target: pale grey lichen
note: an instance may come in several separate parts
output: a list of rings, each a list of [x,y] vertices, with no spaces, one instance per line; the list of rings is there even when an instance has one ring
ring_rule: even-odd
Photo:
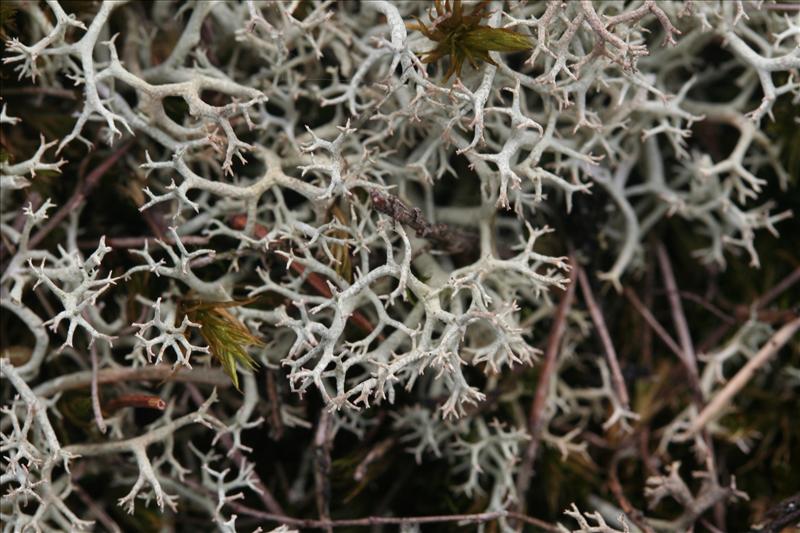
[[[779,188],[795,187],[779,159],[779,149],[762,130],[780,96],[800,103],[800,13],[772,10],[762,1],[493,2],[487,24],[529,35],[534,47],[526,57],[493,55],[496,64],[464,69],[461,78],[444,85],[442,67],[426,67],[417,57],[430,43],[404,24],[414,16],[427,17],[424,2],[159,2],[149,5],[107,0],[81,15],[68,13],[57,0],[19,4],[27,33],[8,40],[3,60],[23,79],[49,90],[73,83],[80,92],[80,111],[68,135],[42,143],[26,161],[0,163],[0,227],[9,257],[0,281],[2,303],[33,335],[32,357],[20,368],[2,360],[3,377],[17,395],[4,393],[2,511],[5,531],[89,528],[88,514],[78,516],[64,503],[72,483],[70,470],[54,470],[71,456],[86,464],[108,454],[132,454],[138,473],[129,492],[117,502],[131,512],[140,497],[172,508],[183,498],[204,509],[221,531],[235,531],[236,514],[226,506],[240,490],[259,491],[250,462],[226,463],[212,450],[192,449],[204,492],[193,493],[171,479],[184,471],[172,451],[180,428],[197,422],[233,439],[241,452],[241,430],[260,425],[258,388],[246,378],[242,412],[226,404],[212,416],[213,393],[193,411],[182,401],[140,435],[116,441],[61,446],[48,419],[58,411],[52,397],[35,394],[42,381],[63,379],[41,369],[62,349],[102,344],[101,368],[167,362],[182,366],[207,349],[186,337],[196,324],[176,318],[176,305],[190,291],[198,299],[231,300],[244,285],[248,296],[271,295],[276,307],[232,309],[250,328],[272,341],[257,357],[266,366],[283,365],[293,392],[317,391],[336,418],[356,433],[367,423],[353,413],[393,403],[401,388],[440,401],[434,409],[417,407],[394,412],[394,423],[419,462],[428,454],[443,456],[464,476],[463,493],[488,492],[487,510],[505,510],[516,503],[515,461],[528,437],[523,415],[512,428],[470,414],[487,398],[470,369],[484,370],[489,380],[520,365],[535,365],[543,340],[532,336],[533,327],[553,317],[552,288],[565,287],[573,273],[563,253],[568,236],[557,231],[549,236],[562,246],[542,245],[547,224],[573,215],[577,197],[606,194],[616,209],[598,229],[617,259],[589,273],[617,289],[641,266],[643,244],[660,219],[678,216],[703,237],[706,247],[695,251],[701,260],[725,267],[727,255],[743,249],[758,268],[755,242],[763,228],[774,234],[791,212],[774,212],[764,175],[776,175]],[[105,262],[114,235],[105,235],[87,257],[77,241],[83,229],[79,210],[58,224],[65,236],[57,250],[28,244],[54,205],[22,201],[39,171],[62,171],[66,161],[47,152],[56,143],[60,154],[77,140],[94,147],[99,139],[114,147],[130,138],[146,156],[125,159],[133,174],[147,171],[140,210],[164,218],[165,239],[133,249],[129,266],[112,272]],[[623,427],[637,415],[619,402],[602,357],[591,367],[603,378],[600,388],[576,388],[566,377],[569,369],[586,365],[577,348],[592,327],[583,312],[572,310],[546,408],[550,421],[541,438],[564,454],[586,452],[578,433],[592,421]],[[457,225],[475,232],[473,256],[455,259],[370,205],[369,191],[398,195],[430,223]],[[686,513],[671,525],[688,528],[706,507],[742,493],[719,484],[716,471],[694,495],[671,466],[669,476],[648,481],[648,498],[675,497]],[[703,393],[710,396],[724,377],[722,363],[740,353],[746,356],[768,337],[762,324],[750,323],[726,347],[704,354]],[[110,297],[112,287],[144,272],[169,280],[165,291],[138,317]],[[730,154],[710,154],[687,141],[700,122],[735,128],[739,139]],[[599,513],[582,515],[575,506],[567,512],[583,531],[614,531]],[[736,72],[737,97],[724,103],[708,99],[719,78]],[[712,44],[731,54],[718,72],[698,63],[698,53]],[[186,237],[227,240],[226,249],[191,249]],[[61,305],[48,317],[32,310],[33,293]],[[20,128],[19,111],[3,103],[2,128]],[[279,415],[286,426],[308,424],[287,404]],[[667,447],[695,413],[690,409],[663,438]],[[155,50],[169,28],[175,39],[164,58]],[[437,189],[444,178],[458,178],[462,193]],[[186,108],[180,119],[169,114],[167,102],[178,98]],[[99,307],[117,309],[116,319],[107,323]],[[357,315],[372,328],[354,336]],[[522,391],[511,391],[502,401],[516,402]],[[342,249],[353,267],[343,268]],[[72,355],[86,369],[88,358]]]

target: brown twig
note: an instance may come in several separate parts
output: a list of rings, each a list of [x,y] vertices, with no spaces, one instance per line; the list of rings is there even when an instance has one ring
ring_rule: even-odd
[[[320,415],[314,440],[315,467],[314,471],[315,487],[315,499],[320,522],[330,522],[330,510],[331,488],[330,476],[331,466],[331,452],[333,441],[333,420],[329,411],[323,410]],[[331,533],[332,526],[324,528]]]
[[[106,530],[112,533],[120,533],[123,531],[120,527],[92,497],[84,491],[80,484],[73,482],[71,485],[71,489],[87,507],[90,513],[96,517]]]
[[[641,336],[642,348],[642,358],[647,369],[652,371],[653,367],[653,329],[649,322],[645,321]],[[648,261],[645,277],[644,298],[645,307],[648,309],[652,308],[654,297],[654,270],[652,262]]]
[[[372,516],[363,518],[322,520],[296,518],[280,514],[267,513],[247,506],[235,501],[226,502],[233,510],[242,514],[294,527],[312,529],[325,529],[341,527],[363,527],[389,525],[415,525],[457,522],[462,525],[484,523],[504,518],[511,518],[534,526],[549,532],[559,532],[558,528],[544,521],[520,513],[508,511],[497,511],[471,514],[431,515],[412,517],[386,517]]]
[[[757,309],[762,309],[776,298],[783,292],[790,288],[791,286],[800,281],[800,267],[798,267],[790,274],[785,278],[771,288],[764,294],[757,299],[752,305]]]
[[[791,3],[776,3],[774,4],[767,4],[756,8],[752,6],[748,6],[748,10],[758,9],[795,12],[800,11],[800,5]]]
[[[700,383],[696,354],[691,335],[682,305],[680,295],[667,251],[663,244],[659,242],[656,247],[657,257],[667,293],[673,322],[676,328],[681,347],[681,355],[679,359],[683,362],[689,381],[693,402],[698,410],[702,409],[705,403]],[[704,442],[707,452],[706,459],[708,471],[713,477],[716,484],[716,473],[717,469],[713,443],[708,432],[703,431],[699,438]],[[725,522],[725,509],[720,501],[713,505],[716,524],[722,527]]]
[[[749,306],[741,305],[736,307],[734,314],[735,320],[731,323],[727,323],[722,324],[718,327],[702,341],[698,348],[702,353],[719,343],[722,339],[738,321],[740,322],[748,319],[751,315],[752,310],[756,310],[758,319],[766,322],[779,321],[785,320],[785,316],[793,312],[789,310],[773,313],[763,310],[766,306],[777,298],[782,293],[790,288],[796,283],[800,281],[800,267],[798,267],[786,277],[772,287],[765,293],[759,297]]]
[[[666,249],[662,243],[658,243],[656,249],[659,264],[666,289],[672,317],[678,336],[681,348],[680,353],[680,358],[683,363],[689,378],[689,383],[694,396],[694,400],[698,407],[702,406],[703,400],[694,346],[680,299],[680,295],[669,258]]]
[[[640,455],[640,460],[646,472],[650,476],[659,475],[659,460],[654,459],[649,449],[650,433],[650,425],[642,424],[638,436],[638,443],[637,443]]]
[[[634,291],[626,286],[624,293],[630,302],[650,326],[657,335],[676,356],[682,357],[681,349],[678,345],[655,318],[646,306],[644,306]]]
[[[159,206],[152,206],[148,209],[140,213],[142,217],[154,236],[163,241],[167,238],[166,233],[168,227],[164,220],[164,216],[157,217],[157,213],[160,213],[158,208],[165,204],[159,204]]]
[[[728,324],[735,324],[736,321],[731,316],[712,304],[703,297],[688,291],[681,290],[679,292],[679,296],[684,299],[691,301],[699,305],[724,322]]]
[[[541,434],[545,421],[544,410],[549,389],[549,384],[556,367],[556,360],[566,326],[567,315],[572,306],[575,290],[576,278],[574,275],[561,297],[547,341],[544,357],[534,398],[530,408],[528,422],[528,429],[530,440],[524,454],[516,486],[519,497],[521,510],[525,511],[525,498],[533,473],[533,467],[538,450]],[[578,267],[573,254],[570,259],[573,268]]]
[[[259,496],[262,502],[267,509],[274,513],[283,514],[284,510],[275,498],[271,491],[266,486],[257,472],[253,471],[252,475],[254,479],[253,484],[258,490],[255,491]],[[230,451],[230,457],[237,466],[243,467],[247,461],[240,449],[234,449],[233,440],[230,433],[224,433],[220,435],[219,440],[224,448]],[[191,384],[186,387],[192,399],[198,406],[203,405],[205,399],[197,388]],[[211,412],[216,418],[216,414],[212,408]]]
[[[420,209],[416,207],[409,207],[397,196],[383,193],[377,190],[370,190],[370,197],[373,207],[378,211],[387,215],[397,222],[408,226],[415,230],[417,236],[427,239],[449,253],[454,254],[466,252],[474,248],[478,240],[475,235],[456,229],[447,224],[432,224],[426,220]]]
[[[280,409],[280,396],[278,392],[275,374],[279,371],[269,368],[266,370],[266,389],[269,402],[268,406],[270,414],[271,430],[273,438],[277,440],[281,440],[284,429]]]
[[[700,342],[698,346],[698,351],[701,353],[707,353],[712,347],[717,346],[728,333],[733,326],[727,323],[722,323],[717,327]]]
[[[312,271],[305,279],[308,284],[322,296],[328,298],[332,298],[332,293],[327,280],[322,276]],[[365,316],[360,311],[356,310],[348,319],[357,327],[368,334],[374,330],[374,326],[369,319]],[[292,261],[286,255],[273,253],[275,251],[270,251],[272,257],[277,257],[299,276],[305,275],[305,267],[297,261]],[[230,223],[232,228],[240,230],[246,226],[247,220],[247,215],[241,214],[231,218]],[[267,228],[257,222],[254,226],[253,232],[256,237],[261,239],[267,236],[268,232]],[[378,340],[382,341],[386,338],[382,334],[378,336]]]
[[[133,368],[109,368],[97,371],[97,383],[100,384],[130,381],[159,381],[169,378],[174,381],[206,384],[221,388],[230,387],[232,383],[225,373],[219,368],[195,368],[191,370],[185,370],[174,371],[172,365],[163,364]],[[44,397],[50,396],[59,392],[85,387],[92,384],[92,371],[80,371],[53,379],[38,386],[34,391],[37,396]]]
[[[353,476],[354,480],[359,482],[366,479],[370,465],[384,456],[395,444],[395,440],[392,436],[379,442],[375,445],[372,448],[358,465],[356,468]]]
[[[800,493],[796,493],[780,502],[769,509],[765,516],[766,521],[751,527],[750,533],[779,533],[787,528],[800,521]]]
[[[128,141],[114,152],[88,175],[85,181],[78,183],[71,197],[30,240],[28,245],[29,249],[33,249],[55,228],[71,213],[78,209],[85,201],[87,197],[96,186],[105,174],[134,145],[133,141]]]
[[[654,529],[647,524],[645,517],[641,511],[633,506],[629,499],[624,494],[623,489],[618,476],[618,467],[621,454],[624,450],[619,448],[614,454],[609,465],[608,472],[608,482],[609,488],[619,504],[623,512],[641,529],[646,533],[654,533]]]
[[[697,521],[710,533],[724,533],[724,530],[720,529],[716,527],[707,520],[703,518],[702,518]]]
[[[0,261],[4,260],[7,254],[13,256],[17,254],[16,246],[12,243],[10,239],[5,233],[0,233]],[[3,265],[3,272],[5,268]]]
[[[161,397],[147,394],[123,394],[111,400],[104,405],[104,411],[112,413],[122,408],[131,407],[153,409],[162,411],[166,409],[166,403]]]
[[[777,352],[785,344],[791,340],[800,327],[800,316],[785,325],[773,335],[754,357],[747,362],[737,373],[711,400],[693,421],[688,431],[688,435],[693,435],[702,430],[712,420],[720,416],[722,410],[730,403],[732,399],[749,381],[758,369],[765,365]]]
[[[627,390],[618,360],[616,351],[613,344],[602,313],[595,299],[585,272],[582,267],[576,265],[575,268],[578,281],[580,285],[585,302],[588,308],[597,333],[607,357],[612,376],[612,380],[618,397],[624,408],[629,408],[629,396]]]
[[[44,87],[32,86],[27,87],[3,88],[3,96],[32,95],[39,95],[52,96],[66,99],[75,100],[78,98],[76,93],[70,90],[52,87]]]

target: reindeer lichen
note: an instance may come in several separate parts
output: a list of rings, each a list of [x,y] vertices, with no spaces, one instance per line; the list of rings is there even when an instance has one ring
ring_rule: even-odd
[[[332,1],[192,0],[74,2],[0,1],[0,36],[5,42],[0,71],[0,520],[5,531],[142,531],[212,527],[221,532],[370,526],[443,529],[459,523],[480,531],[595,531],[780,530],[800,485],[798,264],[798,104],[800,100],[800,12],[794,3],[765,0]]]

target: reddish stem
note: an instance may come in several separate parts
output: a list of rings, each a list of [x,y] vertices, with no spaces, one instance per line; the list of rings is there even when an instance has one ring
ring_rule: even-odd
[[[124,407],[132,407],[152,409],[163,411],[166,407],[166,402],[158,396],[143,394],[126,394],[116,397],[105,404],[104,409],[107,413],[112,413]]]
[[[306,281],[317,293],[326,298],[332,298],[332,293],[325,277],[313,272],[306,276]],[[348,318],[360,329],[369,334],[374,330],[374,326],[368,318],[364,316],[361,312],[356,311]],[[270,251],[272,257],[276,257],[282,260],[293,271],[299,276],[303,276],[305,272],[305,267],[296,261],[292,261],[287,257],[281,254],[276,254]],[[247,222],[247,215],[243,214],[232,216],[230,220],[231,227],[238,230],[244,229]],[[256,238],[262,239],[268,235],[268,229],[259,223],[255,223],[253,229],[253,233]],[[380,335],[378,339],[383,340],[384,336]]]
[[[41,229],[29,240],[28,248],[33,249],[55,228],[60,224],[62,220],[81,206],[106,172],[111,169],[116,162],[133,146],[133,142],[129,141],[118,149],[92,171],[83,183],[78,183],[72,196],[52,218],[48,222],[45,226]]]
[[[550,381],[556,369],[557,358],[564,333],[566,329],[567,316],[573,304],[577,275],[573,277],[560,299],[547,340],[544,358],[541,368],[534,398],[529,411],[528,428],[530,439],[522,461],[516,485],[519,498],[520,510],[524,512],[525,508],[526,495],[533,475],[533,468],[538,449],[542,431],[547,421],[545,407]],[[573,255],[569,260],[573,268],[578,267]]]

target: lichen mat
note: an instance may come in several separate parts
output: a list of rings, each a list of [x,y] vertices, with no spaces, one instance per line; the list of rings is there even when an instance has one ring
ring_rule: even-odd
[[[0,398],[0,517],[4,531],[182,531],[213,528],[224,531],[390,528],[449,531],[462,524],[481,531],[780,531],[797,524],[800,358],[800,257],[798,253],[800,194],[800,10],[794,2],[758,1],[331,1],[46,2],[0,2],[0,33],[5,43],[0,70]]]

